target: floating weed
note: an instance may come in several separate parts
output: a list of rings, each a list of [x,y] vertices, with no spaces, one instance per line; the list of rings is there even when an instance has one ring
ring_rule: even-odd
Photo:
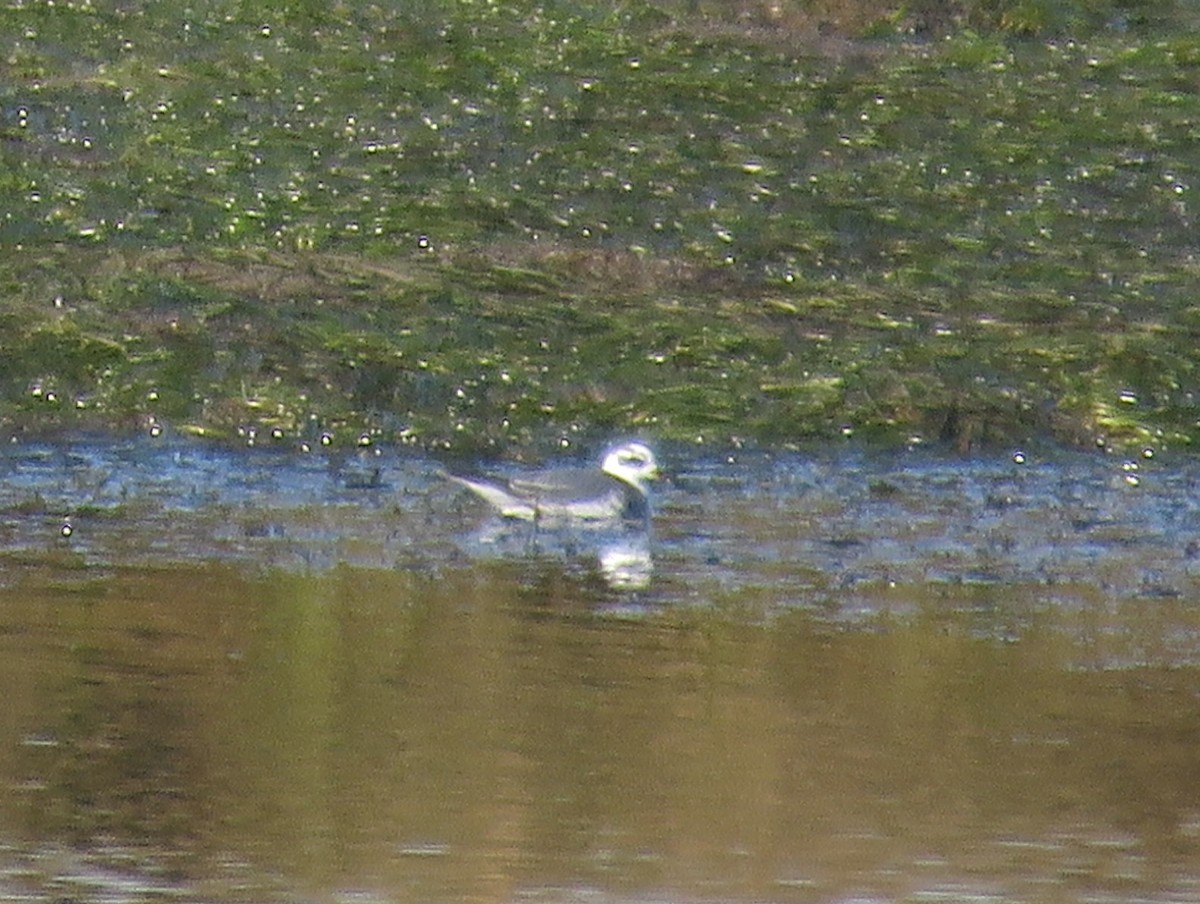
[[[1100,31],[1073,40],[1012,41],[1012,33],[1060,29],[1058,12],[1013,7],[1001,35],[983,26],[934,44],[797,41],[796,22],[752,29],[641,7],[432,4],[421,11],[271,6],[247,16],[165,6],[132,11],[62,5],[0,10],[0,30],[14,35],[0,96],[0,187],[11,202],[0,222],[2,417],[56,423],[140,423],[150,415],[221,435],[250,424],[298,435],[333,424],[479,448],[536,441],[585,424],[613,432],[641,427],[665,436],[752,434],[782,442],[808,436],[940,436],[962,445],[1045,432],[1069,440],[1190,441],[1197,433],[1192,192],[1200,180],[1192,151],[1200,105],[1190,87],[1199,54],[1186,32]],[[1138,405],[1121,403],[1113,387],[1136,393]]]

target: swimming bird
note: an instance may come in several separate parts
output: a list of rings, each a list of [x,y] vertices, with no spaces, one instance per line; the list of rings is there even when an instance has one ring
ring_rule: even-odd
[[[586,471],[565,469],[537,472],[497,482],[446,474],[447,479],[470,490],[490,504],[502,517],[541,523],[602,525],[626,521],[646,521],[649,517],[649,482],[659,475],[657,462],[651,449],[643,443],[634,441],[614,445],[603,456],[598,470]]]

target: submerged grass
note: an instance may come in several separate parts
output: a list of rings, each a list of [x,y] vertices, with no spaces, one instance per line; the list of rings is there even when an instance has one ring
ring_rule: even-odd
[[[1192,225],[1200,118],[1200,37],[1147,22],[1030,39],[964,30],[932,43],[905,36],[831,42],[786,17],[720,24],[646,4],[434,4],[374,6],[197,4],[15,4],[0,9],[0,186],[9,203],[0,225],[0,416],[12,429],[163,424],[216,437],[264,433],[288,440],[368,434],[466,451],[551,442],[568,433],[639,431],[667,438],[793,443],[853,433],[889,442],[939,438],[962,447],[1046,436],[1071,442],[1186,446],[1199,438],[1197,270]]]

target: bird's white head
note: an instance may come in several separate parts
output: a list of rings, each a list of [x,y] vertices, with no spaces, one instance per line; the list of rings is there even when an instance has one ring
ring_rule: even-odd
[[[657,478],[659,474],[658,465],[653,452],[648,446],[640,442],[627,442],[613,447],[606,453],[601,466],[602,471],[646,492],[645,482]]]

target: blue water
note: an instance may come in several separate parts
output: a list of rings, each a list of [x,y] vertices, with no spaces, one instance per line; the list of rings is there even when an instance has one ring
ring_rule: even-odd
[[[669,477],[655,488],[653,528],[646,536],[592,537],[501,525],[478,501],[438,477],[445,464],[408,449],[377,447],[348,450],[233,449],[182,438],[11,443],[0,451],[0,531],[8,556],[58,548],[91,565],[162,564],[218,558],[255,566],[322,569],[344,564],[439,570],[478,558],[553,561],[582,574],[605,574],[596,562],[613,542],[650,558],[645,579],[614,587],[652,605],[691,604],[714,593],[765,590],[775,606],[827,606],[834,595],[842,611],[871,606],[891,586],[1013,585],[1094,590],[1114,597],[1195,597],[1200,558],[1200,458],[1166,454],[1125,459],[1101,452],[992,452],[965,457],[928,449],[881,452],[847,447],[796,452],[660,448]],[[589,456],[564,457],[563,463],[589,467]],[[518,465],[494,466],[512,474]]]

